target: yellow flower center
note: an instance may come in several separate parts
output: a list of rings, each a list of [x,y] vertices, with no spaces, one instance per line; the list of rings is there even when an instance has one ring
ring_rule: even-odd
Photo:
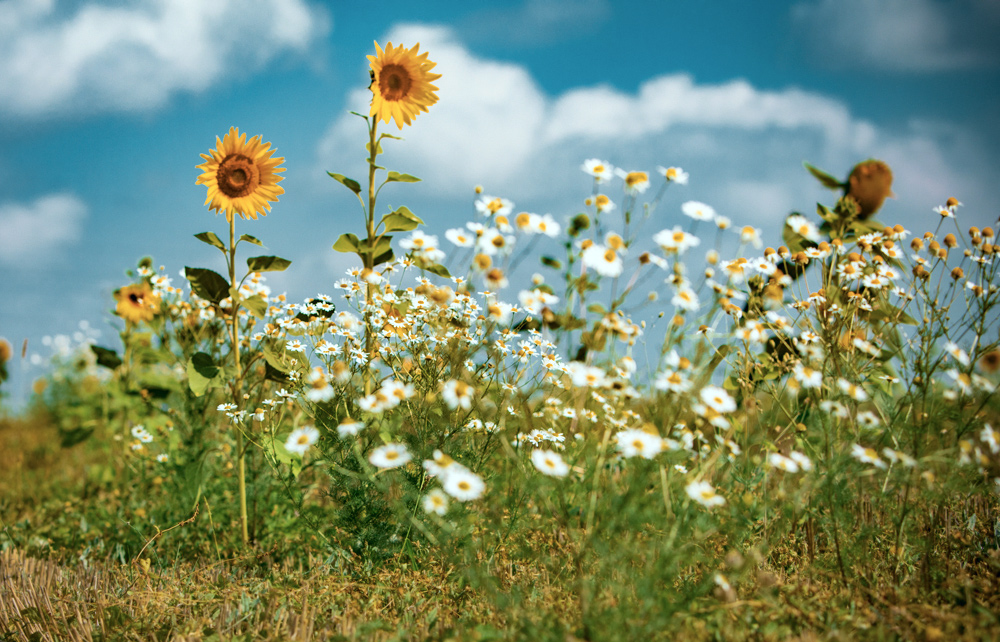
[[[457,485],[459,489],[463,491],[467,491],[471,490],[471,485],[468,481],[462,480]]]
[[[604,257],[605,261],[609,262],[609,263],[613,262],[616,258],[616,254],[613,249],[609,249],[605,252]]]
[[[216,175],[218,187],[222,193],[231,198],[237,198],[249,195],[259,186],[260,180],[259,170],[254,162],[243,154],[234,153],[227,156],[221,161]]]
[[[634,186],[639,183],[648,182],[648,177],[645,172],[631,172],[625,177],[625,182],[630,186]]]
[[[487,206],[491,213],[495,213],[494,214],[503,208],[503,201],[499,198],[495,198],[489,202]]]
[[[412,79],[404,66],[396,64],[390,64],[383,67],[379,76],[379,88],[383,99],[389,101],[398,101],[406,97],[410,90],[412,83]]]
[[[398,458],[399,454],[395,451],[391,450],[385,453],[385,459],[391,461],[397,458]]]
[[[677,174],[676,170],[677,169],[672,167],[667,169],[666,173],[666,177],[668,180],[672,180],[676,178]]]
[[[297,440],[297,444],[301,445],[305,445],[309,442],[309,438],[307,434],[301,434]]]
[[[593,173],[597,174],[599,173],[603,173],[605,170],[604,166],[600,164],[593,166]]]

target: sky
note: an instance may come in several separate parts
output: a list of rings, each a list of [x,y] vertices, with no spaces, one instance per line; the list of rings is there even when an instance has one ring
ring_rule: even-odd
[[[267,282],[294,301],[332,289],[353,261],[330,248],[340,233],[362,229],[362,215],[352,194],[327,176],[328,170],[364,179],[364,122],[347,112],[368,110],[368,60],[376,42],[421,46],[437,64],[439,102],[401,133],[406,140],[386,143],[385,166],[422,177],[423,183],[386,187],[379,208],[405,204],[426,222],[426,232],[439,235],[474,218],[474,185],[515,202],[515,211],[550,213],[559,221],[579,212],[593,182],[579,167],[589,157],[653,174],[658,165],[684,167],[691,182],[670,192],[655,214],[660,229],[680,223],[682,201],[702,200],[739,225],[759,226],[770,245],[778,245],[781,223],[790,211],[814,212],[816,202],[834,200],[802,168],[804,160],[843,177],[857,161],[877,157],[892,165],[897,198],[887,202],[878,218],[919,232],[937,225],[932,209],[954,195],[961,201],[960,226],[993,224],[998,217],[1000,163],[1000,3],[990,0],[633,1],[583,0],[318,2],[311,0],[154,0],[127,2],[86,0],[0,0],[0,332],[16,349],[6,404],[24,402],[32,379],[43,372],[29,357],[51,353],[51,336],[80,332],[81,322],[111,348],[119,344],[112,291],[128,282],[124,272],[149,255],[183,286],[178,271],[185,265],[225,269],[216,251],[192,238],[201,231],[227,232],[226,220],[207,210],[195,167],[231,125],[271,142],[285,162],[284,194],[265,219],[237,222],[237,232],[258,236],[272,253],[291,260],[292,267]],[[18,354],[26,338],[28,359]]]

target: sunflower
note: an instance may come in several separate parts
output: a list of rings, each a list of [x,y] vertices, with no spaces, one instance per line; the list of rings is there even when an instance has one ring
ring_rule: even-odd
[[[266,215],[270,210],[270,201],[278,201],[278,195],[283,194],[285,190],[276,184],[284,178],[276,175],[287,168],[279,167],[285,158],[272,158],[271,143],[263,143],[259,134],[246,143],[246,133],[240,134],[237,128],[232,127],[222,140],[217,139],[216,149],[210,150],[210,154],[200,154],[206,163],[196,166],[203,172],[195,183],[208,186],[206,205],[211,204],[210,209],[217,212],[224,211],[228,220],[232,222],[234,213],[239,213],[242,218],[257,218],[257,214]]]
[[[160,297],[152,291],[148,283],[144,283],[125,286],[115,291],[114,296],[117,301],[116,314],[130,323],[138,324],[143,321],[149,321],[153,319],[160,307]]]
[[[405,122],[408,126],[414,117],[422,111],[426,112],[428,107],[436,103],[439,97],[434,93],[438,88],[431,83],[442,76],[430,72],[437,64],[427,60],[428,53],[418,55],[419,43],[409,50],[402,46],[394,47],[390,41],[384,51],[375,41],[377,56],[369,56],[372,80],[370,87],[373,94],[370,115],[387,123],[393,118],[400,130]]]

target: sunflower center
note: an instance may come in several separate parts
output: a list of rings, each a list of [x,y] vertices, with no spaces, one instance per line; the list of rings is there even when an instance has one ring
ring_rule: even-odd
[[[128,297],[130,302],[135,305],[140,306],[142,305],[143,301],[142,297],[135,293],[130,293]]]
[[[243,154],[233,153],[222,160],[217,171],[217,180],[218,188],[222,193],[231,198],[237,198],[249,195],[259,186],[260,182],[259,170],[252,160]]]
[[[384,100],[397,101],[406,97],[409,93],[412,83],[412,79],[406,68],[401,65],[395,64],[390,64],[383,67],[379,76],[379,89]]]

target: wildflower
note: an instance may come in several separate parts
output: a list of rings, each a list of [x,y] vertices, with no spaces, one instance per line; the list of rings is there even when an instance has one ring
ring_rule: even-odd
[[[595,206],[598,212],[598,213],[605,212],[609,212],[614,210],[616,206],[605,194],[598,194],[595,198]]]
[[[460,228],[446,230],[445,236],[450,242],[459,247],[470,247],[475,243],[475,238],[467,233],[466,231]]]
[[[617,448],[625,458],[640,456],[646,459],[652,459],[663,450],[663,439],[657,435],[646,432],[642,430],[631,429],[618,432],[616,436]]]
[[[166,453],[161,453],[156,456],[156,461],[162,463],[166,463],[169,459],[169,455]]]
[[[803,388],[807,388],[816,389],[822,387],[822,372],[808,367],[799,362],[793,367],[793,374],[796,380],[800,383]]]
[[[438,247],[438,238],[433,235],[428,235],[420,230],[414,230],[409,237],[400,241],[400,248],[418,253],[428,250],[435,249]]]
[[[438,98],[434,92],[438,89],[432,82],[440,78],[440,74],[430,73],[437,64],[427,59],[428,53],[418,55],[419,43],[410,49],[400,46],[394,48],[390,41],[384,51],[375,41],[377,55],[368,57],[373,76],[370,88],[373,94],[369,116],[387,123],[393,118],[400,130],[421,112],[428,112],[428,107],[436,103]]]
[[[841,402],[830,400],[825,400],[820,403],[820,409],[838,419],[847,419],[850,415],[848,409]]]
[[[793,473],[799,472],[799,466],[796,461],[779,453],[770,453],[767,460],[772,467],[777,468],[783,471]]]
[[[479,476],[463,467],[461,467],[445,476],[443,483],[443,490],[455,499],[463,502],[478,499],[483,493],[485,489],[485,484]]]
[[[565,477],[569,471],[569,467],[558,453],[550,450],[543,450],[537,449],[532,452],[531,458],[533,465],[544,474],[556,477]]]
[[[798,214],[787,217],[786,224],[797,234],[810,241],[818,243],[821,239],[819,229],[811,222],[803,216]]]
[[[679,308],[690,311],[696,311],[699,307],[699,301],[696,293],[690,286],[682,285],[677,290],[671,300],[672,304]]]
[[[713,220],[716,215],[715,209],[701,202],[695,201],[686,201],[681,207],[683,213],[690,218],[701,221]]]
[[[877,428],[880,423],[878,416],[873,412],[869,410],[858,412],[857,417],[857,423],[861,428],[872,429]]]
[[[647,190],[650,184],[648,174],[642,171],[638,171],[626,172],[619,169],[615,172],[624,180],[626,192],[633,194],[643,193]]]
[[[590,245],[582,252],[582,259],[588,268],[593,268],[599,275],[610,277],[616,277],[620,275],[623,269],[623,262],[621,258],[615,250],[596,243]]]
[[[582,166],[583,171],[589,174],[595,178],[596,182],[604,182],[610,180],[614,175],[614,167],[608,163],[595,158],[586,160]]]
[[[210,205],[209,209],[218,212],[225,211],[228,221],[232,222],[234,214],[238,213],[243,218],[256,219],[258,214],[265,216],[270,210],[270,202],[277,202],[279,195],[284,193],[284,189],[277,184],[284,178],[277,175],[287,169],[279,166],[284,162],[283,157],[272,158],[271,143],[262,143],[262,138],[258,135],[246,142],[246,133],[240,134],[237,128],[232,127],[222,140],[217,137],[216,148],[201,156],[205,162],[197,167],[203,172],[195,182],[208,186],[205,205]]]
[[[136,324],[145,321],[150,321],[154,318],[160,307],[161,297],[151,290],[145,281],[140,284],[136,284],[125,286],[115,291],[114,296],[117,301],[115,313],[129,323]]]
[[[708,482],[702,481],[692,481],[684,488],[687,494],[690,498],[706,507],[710,508],[723,505],[726,503],[724,498],[716,493],[713,487]]]
[[[700,244],[700,238],[682,231],[679,226],[675,226],[672,230],[663,230],[657,233],[652,237],[653,241],[661,247],[666,253],[674,252],[678,254],[682,254],[689,248],[694,247]]]
[[[740,232],[740,241],[742,244],[753,245],[754,247],[759,249],[763,244],[761,236],[762,233],[760,229],[749,226],[744,226]]]
[[[718,413],[722,413],[731,412],[736,410],[736,403],[728,393],[723,389],[717,386],[710,385],[703,388],[700,393],[700,397],[703,403]]]
[[[475,389],[464,382],[452,379],[445,383],[442,392],[442,396],[450,409],[456,409],[460,407],[466,410],[471,409],[472,398],[475,393]]]
[[[945,372],[954,382],[961,392],[967,395],[971,394],[973,390],[971,377],[967,374],[961,372],[956,369],[950,369]]]
[[[303,426],[291,432],[285,444],[285,449],[294,454],[302,455],[319,439],[319,431],[312,426]]]
[[[856,401],[863,402],[868,400],[868,395],[864,389],[857,385],[841,377],[838,381],[838,386],[842,392],[846,394]]]
[[[446,515],[449,501],[447,496],[441,489],[432,489],[423,499],[422,505],[426,513],[435,513],[440,516]]]
[[[403,444],[389,443],[373,450],[369,457],[369,462],[376,467],[383,469],[389,469],[402,466],[411,461],[412,457]]]
[[[338,436],[343,439],[349,436],[355,436],[364,428],[365,424],[346,416],[339,424],[337,428]]]
[[[863,463],[868,463],[874,465],[879,468],[887,468],[886,464],[878,457],[878,453],[873,449],[864,447],[858,444],[853,444],[852,447],[851,456]]]
[[[994,454],[1000,453],[1000,432],[992,428],[991,424],[985,424],[983,429],[980,433],[980,437],[984,444],[989,447],[990,451]]]
[[[804,471],[810,471],[814,468],[812,462],[805,454],[795,451],[789,452],[789,458],[798,464],[799,468]]]
[[[514,205],[513,202],[503,198],[484,195],[476,201],[475,206],[478,212],[484,216],[506,216],[510,214]]]
[[[949,354],[960,364],[965,367],[969,366],[971,362],[967,353],[953,342],[947,341],[944,345],[944,350]]]
[[[567,371],[571,378],[573,385],[579,387],[605,387],[608,382],[606,374],[602,369],[592,366],[588,366],[581,362],[573,361],[568,364]]]
[[[679,167],[670,167],[666,168],[657,166],[657,170],[665,179],[669,183],[673,182],[682,185],[688,185],[689,174]]]

